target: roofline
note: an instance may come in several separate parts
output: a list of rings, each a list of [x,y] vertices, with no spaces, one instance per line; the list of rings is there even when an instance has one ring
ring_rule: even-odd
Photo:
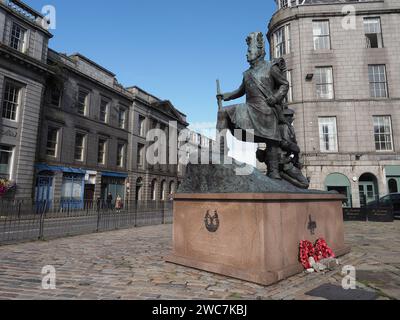
[[[142,92],[149,96],[150,96],[155,99],[159,101],[163,101],[163,100],[148,92],[136,85],[132,86],[130,86],[126,88],[127,90],[132,89],[137,89]]]
[[[92,60],[90,59],[78,52],[77,52],[69,55],[68,56],[71,60],[73,57],[77,57],[83,60],[84,60],[89,63],[103,71],[110,75],[110,76],[115,77],[117,75],[107,69],[98,64]]]
[[[64,63],[63,62],[63,66],[72,72],[76,73],[77,75],[85,78],[90,81],[95,83],[100,86],[105,88],[110,91],[118,95],[122,96],[127,100],[128,100],[133,103],[134,99],[133,95],[124,88],[122,87],[126,92],[122,92],[99,81],[90,76],[83,73],[75,68],[72,67]],[[70,59],[71,58],[62,53],[60,53],[54,50],[49,48],[49,50],[53,52],[57,55],[61,56],[68,59],[72,62],[74,63],[74,61]],[[48,55],[48,59],[53,60],[49,57]]]
[[[130,86],[125,89],[137,89],[142,92],[152,97],[160,102],[164,102],[168,101],[179,114],[185,117],[187,116],[186,114],[182,112],[174,106],[174,104],[169,100],[165,100],[161,99],[158,97],[152,94],[151,94],[143,89],[136,85],[132,86]]]

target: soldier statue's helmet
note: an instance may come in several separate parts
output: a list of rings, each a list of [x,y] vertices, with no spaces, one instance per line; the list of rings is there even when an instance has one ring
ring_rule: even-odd
[[[295,111],[291,109],[285,109],[284,112],[284,116],[293,116],[295,115]]]

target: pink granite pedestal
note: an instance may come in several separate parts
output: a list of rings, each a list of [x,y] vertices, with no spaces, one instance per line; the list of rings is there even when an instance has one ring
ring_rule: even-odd
[[[165,260],[169,262],[235,278],[264,285],[270,285],[303,271],[303,268],[299,262],[299,244],[301,240],[308,240],[314,243],[319,238],[324,238],[338,257],[350,252],[350,248],[345,245],[342,206],[343,196],[334,194],[176,194],[174,200],[173,253]],[[207,214],[214,218],[218,215],[218,219],[205,219]]]

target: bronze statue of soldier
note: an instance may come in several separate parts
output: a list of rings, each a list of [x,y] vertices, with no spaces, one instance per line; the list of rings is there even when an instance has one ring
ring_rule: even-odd
[[[246,103],[220,108],[218,115],[217,130],[229,130],[234,134],[235,129],[248,130],[254,130],[254,143],[264,143],[267,145],[266,160],[268,171],[268,176],[273,179],[282,179],[280,173],[279,167],[280,163],[280,146],[282,139],[279,124],[285,121],[283,114],[283,101],[287,94],[289,89],[289,84],[282,66],[283,58],[269,62],[265,60],[265,44],[262,32],[253,32],[247,38],[248,50],[247,57],[250,67],[244,74],[243,81],[239,89],[230,93],[218,94],[217,98],[221,106],[221,101],[228,101],[236,99],[246,95]]]
[[[281,147],[281,164],[280,168],[281,172],[281,176],[286,180],[300,188],[307,189],[309,188],[309,180],[303,175],[301,170],[302,166],[300,162],[300,149],[298,145],[295,130],[293,126],[295,111],[290,109],[285,109],[284,112],[285,122],[280,124],[281,138],[282,136]]]

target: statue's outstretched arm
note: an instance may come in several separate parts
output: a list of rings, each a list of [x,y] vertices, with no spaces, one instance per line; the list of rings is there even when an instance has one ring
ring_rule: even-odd
[[[228,101],[232,100],[237,99],[245,95],[246,94],[245,89],[245,88],[244,79],[240,87],[240,88],[234,91],[229,93],[225,93],[223,96],[224,101]]]
[[[276,87],[279,88],[277,92],[274,96],[278,104],[280,104],[287,95],[289,90],[289,82],[287,81],[285,73],[281,71],[277,64],[271,67],[271,74],[274,80]]]

